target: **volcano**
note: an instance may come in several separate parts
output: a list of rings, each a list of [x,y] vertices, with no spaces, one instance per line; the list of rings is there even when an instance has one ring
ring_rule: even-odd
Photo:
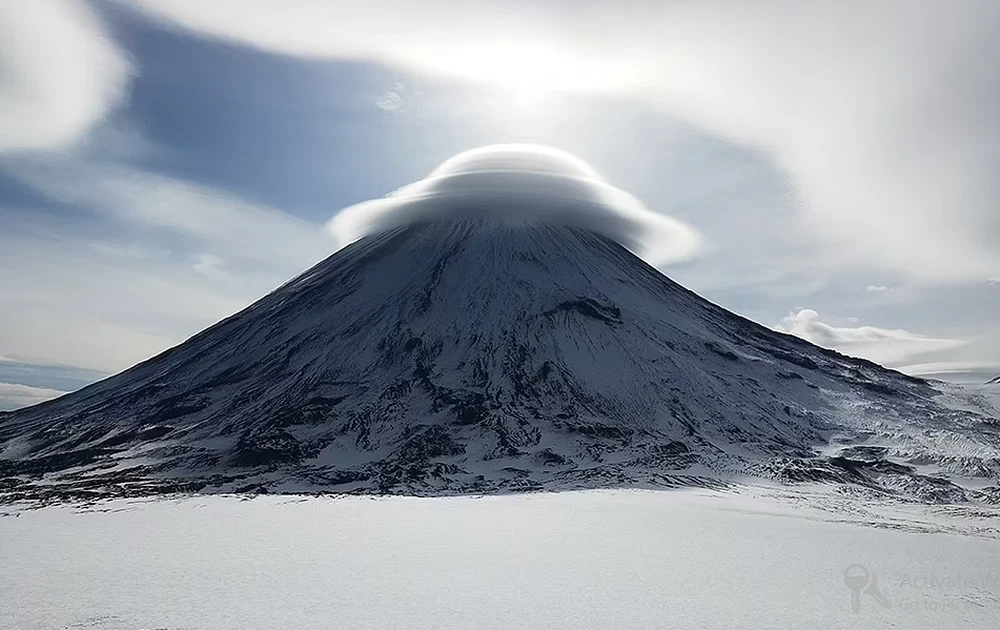
[[[715,486],[751,479],[833,483],[931,501],[988,500],[1000,475],[1000,425],[991,410],[953,403],[959,394],[859,359],[850,358],[741,318],[673,282],[634,253],[638,246],[596,219],[604,199],[591,196],[581,168],[532,155],[526,173],[480,158],[477,168],[444,175],[447,185],[417,195],[421,210],[396,221],[375,220],[376,228],[249,307],[179,345],[114,377],[41,405],[0,415],[0,492],[5,499],[136,495],[176,491],[454,494],[609,487]],[[558,196],[538,178],[559,178]],[[958,482],[967,476],[980,479],[974,487]],[[572,207],[590,219],[573,222]]]

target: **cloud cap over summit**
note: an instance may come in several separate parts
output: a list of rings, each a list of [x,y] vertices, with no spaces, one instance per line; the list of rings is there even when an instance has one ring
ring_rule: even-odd
[[[655,267],[690,259],[703,247],[703,239],[696,229],[674,218],[649,210],[634,196],[608,183],[588,164],[570,153],[549,147],[527,144],[499,144],[465,151],[445,161],[424,179],[404,187],[381,199],[360,203],[340,211],[327,225],[340,248],[367,235],[405,225],[442,220],[478,219],[507,223],[542,223],[578,227],[607,236],[621,243]]]

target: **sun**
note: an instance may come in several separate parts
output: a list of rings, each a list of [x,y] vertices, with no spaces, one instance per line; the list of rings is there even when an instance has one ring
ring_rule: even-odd
[[[581,92],[597,93],[617,91],[626,88],[632,75],[626,67],[611,60],[586,58],[556,46],[537,42],[517,40],[492,40],[479,43],[471,43],[440,62],[448,73],[501,88],[508,92],[514,102],[522,104],[534,104],[555,93]]]

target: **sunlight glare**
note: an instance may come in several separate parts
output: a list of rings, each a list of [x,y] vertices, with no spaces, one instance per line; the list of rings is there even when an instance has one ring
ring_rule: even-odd
[[[446,63],[450,72],[468,78],[492,84],[509,91],[516,104],[532,105],[543,99],[546,95],[558,92],[608,92],[620,90],[627,86],[629,74],[625,69],[603,60],[586,59],[555,47],[521,41],[493,41],[469,46],[458,55],[451,55]]]

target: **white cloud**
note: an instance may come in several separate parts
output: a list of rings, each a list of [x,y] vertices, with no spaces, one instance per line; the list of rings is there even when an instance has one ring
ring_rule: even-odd
[[[209,247],[207,254],[265,266],[293,273],[331,253],[332,244],[321,228],[266,205],[252,203],[226,192],[190,182],[152,173],[126,165],[101,162],[86,155],[66,155],[23,159],[7,164],[6,172],[56,201],[81,206],[114,219],[158,232],[165,237],[171,235],[181,236],[189,247]],[[207,269],[202,259],[201,270]]]
[[[886,292],[891,290],[890,288],[884,285],[869,285],[865,288],[867,292],[876,293]]]
[[[590,20],[590,11],[575,7],[568,12],[553,4],[550,8],[521,6],[514,10],[501,0],[478,0],[460,3],[449,0],[424,0],[418,3],[401,0],[374,0],[362,3],[316,2],[312,0],[289,0],[280,4],[265,0],[117,0],[118,4],[138,9],[148,15],[202,33],[282,53],[306,57],[363,58],[387,62],[404,68],[484,81],[515,88],[545,89],[551,86],[583,90],[625,85],[625,78],[635,79],[625,58],[612,60],[607,48],[583,61],[577,57],[578,40],[558,27],[564,22],[568,32],[583,27],[594,29],[602,20],[601,10]],[[607,3],[603,12],[616,8]],[[609,37],[607,32],[596,43]]]
[[[133,167],[102,162],[92,155],[71,153],[4,161],[5,171],[52,199],[81,207],[83,216],[70,221],[41,220],[29,210],[3,208],[9,229],[0,233],[0,352],[28,363],[69,365],[112,373],[144,360],[236,311],[332,252],[334,244],[321,226],[300,221],[276,209],[192,182],[149,173]],[[18,217],[30,217],[28,229],[16,230]],[[100,233],[100,240],[88,240],[86,233]]]
[[[66,393],[52,389],[34,387],[18,384],[4,383],[0,381],[0,410],[11,410],[36,404],[46,401]]]
[[[225,264],[225,260],[219,256],[212,254],[203,253],[196,256],[193,266],[194,270],[203,275],[214,277],[227,277],[223,268]]]
[[[77,142],[125,98],[130,73],[129,63],[107,35],[94,12],[86,3],[78,0],[11,0],[0,3],[0,152],[58,148]]]
[[[379,96],[375,101],[375,105],[378,109],[389,112],[399,112],[403,110],[403,98],[397,91],[389,90]]]
[[[820,346],[837,350],[847,355],[869,359],[889,367],[899,367],[911,361],[915,357],[962,347],[968,344],[966,340],[935,338],[921,335],[898,329],[887,329],[870,326],[836,327],[823,322],[818,312],[811,309],[800,309],[786,317],[776,329],[795,335]]]
[[[409,93],[406,87],[400,83],[396,83],[393,87],[380,94],[375,101],[376,108],[391,113],[397,113],[405,111],[406,107],[406,100]]]
[[[537,221],[580,227],[604,234],[622,243],[655,266],[690,259],[702,248],[702,237],[693,228],[668,216],[650,211],[631,195],[608,184],[587,164],[565,152],[535,145],[496,145],[467,151],[447,160],[426,178],[399,190],[388,197],[355,205],[339,212],[327,225],[341,247],[368,234],[415,222],[445,217],[466,216],[474,207],[475,217],[508,223],[521,223]],[[457,199],[476,203],[455,203]]]
[[[861,3],[756,1],[736,3],[649,2],[640,9],[610,0],[568,6],[558,3],[521,4],[516,11],[500,0],[407,2],[387,0],[353,4],[262,0],[119,0],[160,19],[207,34],[279,52],[303,56],[367,58],[419,71],[497,82],[521,90],[557,88],[625,91],[646,97],[703,126],[763,151],[794,180],[804,226],[815,238],[828,238],[849,249],[855,261],[867,260],[917,278],[939,281],[978,279],[1000,270],[1000,192],[996,178],[1000,132],[995,113],[1000,105],[1000,70],[993,61],[1000,56],[1000,3],[990,0],[929,3],[882,0]]]

